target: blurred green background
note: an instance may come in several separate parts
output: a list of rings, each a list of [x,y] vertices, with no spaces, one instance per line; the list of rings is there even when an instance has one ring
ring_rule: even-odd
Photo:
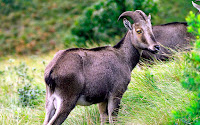
[[[48,52],[55,49],[62,49],[72,47],[85,47],[112,44],[112,45],[117,43],[126,31],[121,21],[117,22],[118,17],[122,12],[139,9],[144,11],[147,14],[151,13],[152,17],[152,24],[155,25],[177,21],[185,21],[185,17],[191,9],[192,11],[197,12],[194,8],[191,3],[192,0],[170,0],[166,1],[160,0],[0,0],[0,56],[18,54],[22,55],[27,54],[39,54]]]

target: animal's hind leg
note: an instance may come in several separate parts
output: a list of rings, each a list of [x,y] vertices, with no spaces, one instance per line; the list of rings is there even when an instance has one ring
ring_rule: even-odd
[[[107,101],[105,102],[99,103],[98,106],[100,114],[101,121],[101,125],[103,125],[106,121],[107,123],[108,115],[108,109],[107,108],[108,102]]]
[[[77,101],[77,97],[73,97],[75,98],[71,97],[66,99],[61,99],[63,98],[56,97],[56,111],[55,113],[49,122],[48,125],[61,125],[65,120],[68,116],[71,111],[72,111],[75,106]]]
[[[55,109],[53,100],[54,100],[52,96],[51,98],[46,100],[46,110],[45,119],[43,125],[47,125],[48,123],[55,113]]]
[[[121,98],[119,97],[115,97],[111,96],[108,101],[108,109],[109,119],[109,123],[114,124],[112,123],[117,121],[117,117],[120,105]]]

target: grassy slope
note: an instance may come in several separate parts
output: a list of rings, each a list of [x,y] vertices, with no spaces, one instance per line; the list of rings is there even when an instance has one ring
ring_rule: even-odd
[[[27,7],[25,9],[13,10],[10,8],[5,6],[5,10],[12,10],[9,14],[3,14],[0,10],[0,18],[1,16],[0,23],[1,23],[0,28],[0,46],[1,44],[0,52],[0,56],[7,54],[24,54],[41,53],[48,52],[55,48],[59,48],[63,47],[64,38],[69,31],[70,27],[74,22],[78,15],[82,14],[85,8],[89,6],[95,2],[95,0],[65,0],[67,1],[59,0],[30,0],[29,4],[24,4],[27,2],[22,2],[22,5],[17,2],[19,5]]]
[[[33,54],[31,53],[37,54],[51,51],[52,49],[59,48],[63,47],[63,41],[65,43],[66,35],[70,35],[69,30],[71,26],[77,18],[77,17],[83,13],[85,9],[97,1],[95,0],[65,0],[67,1],[59,0],[28,0],[26,2],[18,3],[24,0],[16,0],[16,5],[25,7],[25,9],[12,9],[12,7],[0,5],[0,18],[1,16],[0,23],[0,56],[7,54]],[[164,2],[159,1],[159,12],[154,18],[152,23],[155,24],[165,23],[175,21],[183,21],[185,17],[189,10],[195,10],[190,1],[192,0],[179,2],[171,0],[171,2],[168,1]],[[67,46],[77,46],[69,42]],[[11,13],[1,13],[7,10]],[[12,3],[14,0],[10,0],[10,3]],[[178,5],[175,8],[174,5]],[[7,1],[5,0],[0,0],[1,1]],[[129,1],[128,3],[133,3]],[[169,12],[165,10],[170,10]]]
[[[193,95],[192,93],[182,88],[180,84],[180,78],[183,72],[181,71],[185,64],[181,57],[180,57],[175,61],[164,63],[159,63],[151,67],[144,66],[143,69],[137,68],[134,69],[132,75],[132,79],[128,89],[124,95],[122,100],[121,109],[119,113],[119,124],[165,124],[173,120],[171,111],[181,109],[189,105],[190,100],[192,99]],[[15,74],[16,71],[11,69],[14,66],[18,66],[21,62],[25,62],[28,67],[29,71],[29,76],[34,76],[34,79],[31,84],[38,85],[41,89],[45,89],[45,85],[43,81],[44,64],[44,60],[46,60],[46,64],[53,58],[53,54],[48,55],[25,57],[13,57],[1,58],[0,65],[0,71],[6,71],[0,75],[0,124],[5,125],[13,125],[20,124],[18,125],[28,124],[35,125],[40,124],[43,122],[45,114],[44,104],[45,100],[45,95],[41,96],[41,101],[35,108],[23,107],[20,106],[16,103],[18,102],[17,89],[22,86],[19,79]],[[99,124],[99,115],[97,105],[87,107],[83,107],[77,106],[72,112],[64,124],[84,124],[86,125]],[[37,71],[32,72],[33,66]],[[8,60],[11,58],[16,61]]]

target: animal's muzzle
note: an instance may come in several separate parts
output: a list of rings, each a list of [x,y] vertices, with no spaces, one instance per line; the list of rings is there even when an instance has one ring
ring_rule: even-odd
[[[158,51],[160,50],[160,46],[159,45],[155,45],[154,48],[157,52]]]
[[[158,53],[160,49],[160,46],[159,45],[156,45],[152,46],[152,48],[148,48],[149,51],[154,54]]]

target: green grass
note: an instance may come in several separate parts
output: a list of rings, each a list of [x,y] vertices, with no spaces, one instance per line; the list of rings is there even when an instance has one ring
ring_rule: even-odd
[[[161,124],[170,124],[174,121],[172,112],[177,110],[184,109],[189,106],[190,101],[193,99],[194,95],[191,91],[188,91],[182,87],[180,83],[181,77],[183,73],[183,68],[187,65],[182,56],[180,54],[175,57],[175,60],[168,62],[159,62],[152,66],[145,65],[141,68],[136,67],[132,73],[132,79],[127,90],[122,99],[120,112],[119,113],[118,124],[125,124],[129,125],[136,124],[144,125]],[[45,116],[45,94],[40,94],[40,102],[33,107],[23,107],[19,104],[18,99],[17,89],[23,86],[22,80],[15,73],[19,70],[14,70],[15,65],[17,68],[20,64],[20,62],[24,62],[28,68],[27,75],[34,78],[31,82],[33,86],[39,86],[40,90],[45,90],[45,86],[43,78],[43,74],[45,66],[53,57],[54,51],[48,55],[37,56],[23,57],[5,57],[0,59],[0,125],[35,125],[42,124]],[[89,125],[100,124],[100,120],[97,105],[91,105],[93,106],[85,107],[77,106],[70,114],[68,118],[64,123],[64,125]],[[33,73],[32,69],[36,69]]]
[[[125,117],[126,121],[130,121],[130,123],[139,124],[166,124],[171,121],[173,121],[173,117],[171,112],[174,110],[184,109],[188,106],[190,101],[192,98],[193,94],[182,88],[182,87],[179,80],[180,80],[181,76],[181,64],[180,66],[178,62],[168,62],[170,63],[162,64],[158,64],[154,66],[151,68],[145,67],[146,69],[141,71],[135,70],[133,72],[132,76],[132,80],[129,86],[129,89],[125,94],[122,101],[123,102],[121,115]]]

